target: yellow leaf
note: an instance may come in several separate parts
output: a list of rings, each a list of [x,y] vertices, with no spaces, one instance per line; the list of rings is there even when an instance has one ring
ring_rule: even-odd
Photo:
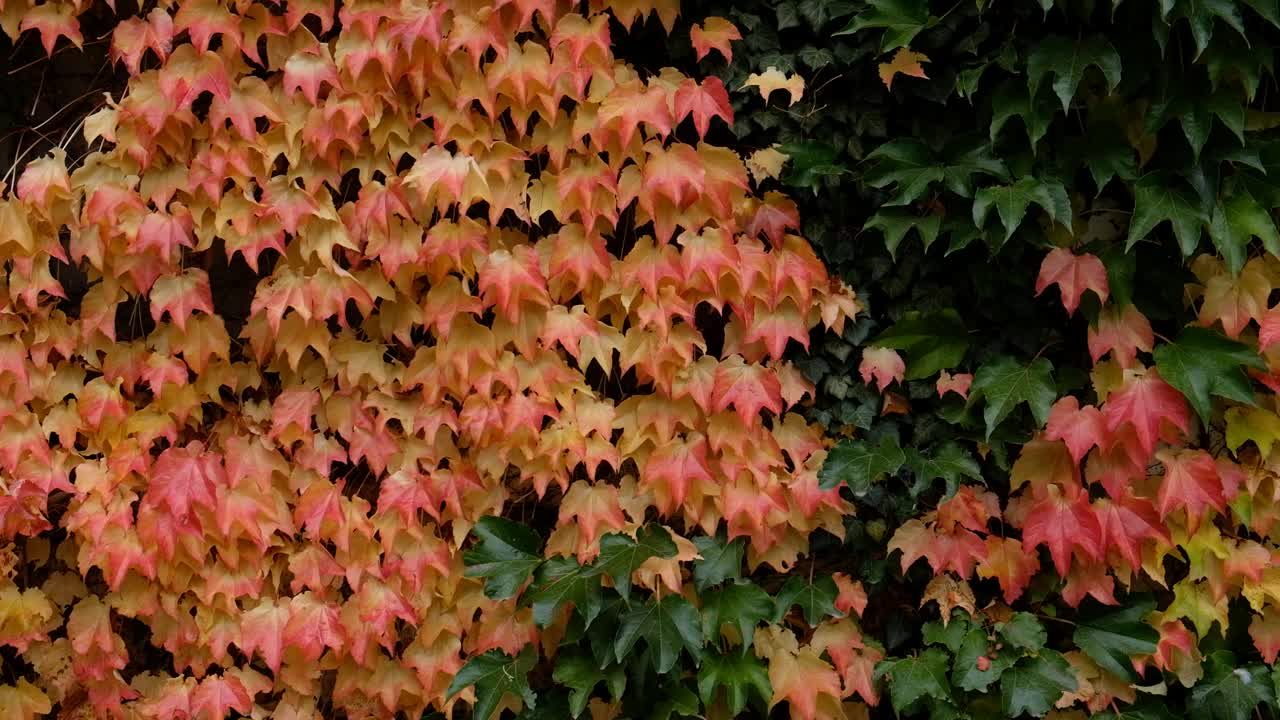
[[[0,716],[10,720],[33,720],[37,715],[41,715],[51,711],[52,705],[48,697],[40,690],[24,679],[20,679],[16,687],[7,685],[0,687]]]
[[[790,157],[777,149],[778,144],[755,151],[749,156],[745,163],[754,181],[759,183],[766,179],[779,177],[783,166]]]
[[[1228,447],[1234,452],[1246,442],[1252,440],[1264,457],[1270,454],[1273,443],[1280,438],[1280,416],[1261,408],[1248,408],[1242,407],[1231,407],[1226,413],[1226,439]]]
[[[925,79],[929,79],[920,63],[930,62],[929,58],[923,54],[904,47],[897,50],[890,63],[879,63],[879,75],[886,88],[891,88],[894,77],[898,74]]]
[[[945,627],[949,621],[952,610],[958,607],[965,610],[972,616],[976,611],[976,600],[973,590],[966,581],[958,579],[951,575],[945,574],[934,577],[927,586],[921,601],[921,607],[932,601],[937,602],[940,609],[942,621]]]
[[[778,89],[783,89],[788,92],[790,99],[789,106],[793,106],[803,95],[805,87],[805,81],[798,73],[788,77],[774,66],[769,66],[764,73],[752,73],[742,87],[757,87],[763,99],[767,102],[771,93]]]

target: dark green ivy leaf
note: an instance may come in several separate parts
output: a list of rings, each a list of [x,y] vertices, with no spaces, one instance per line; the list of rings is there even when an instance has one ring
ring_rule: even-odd
[[[812,627],[816,627],[825,617],[838,617],[842,614],[835,608],[835,602],[839,592],[831,575],[825,575],[812,581],[796,576],[791,576],[777,593],[772,621],[779,622],[794,605],[800,605],[806,621]]]
[[[886,435],[877,447],[863,440],[844,440],[830,451],[823,466],[819,472],[819,484],[821,489],[830,489],[846,482],[856,497],[865,495],[879,476],[896,474],[907,459],[896,438]]]
[[[475,685],[476,700],[473,710],[473,718],[491,718],[505,693],[518,694],[527,707],[535,707],[537,698],[528,684],[527,675],[537,662],[537,652],[529,644],[515,658],[495,649],[471,658],[455,675],[447,690],[447,697],[451,697],[467,687]]]
[[[1113,674],[1130,682],[1136,682],[1138,678],[1130,661],[1131,656],[1150,655],[1156,651],[1160,634],[1144,620],[1155,607],[1153,601],[1130,598],[1127,605],[1119,610],[1090,620],[1080,620],[1073,635],[1073,642],[1102,668]]]
[[[1068,661],[1058,652],[1046,649],[1040,651],[1037,656],[1024,658],[1003,673],[1000,680],[1003,708],[1007,717],[1012,718],[1028,713],[1036,717],[1043,717],[1063,694],[1078,689],[1077,678]]]
[[[921,214],[905,209],[890,208],[876,212],[864,225],[864,229],[879,229],[885,238],[885,244],[895,261],[898,248],[908,233],[914,229],[919,236],[924,249],[927,251],[937,238],[941,224],[941,217],[933,213]]]
[[[582,616],[586,627],[590,626],[599,613],[603,603],[599,575],[592,568],[580,566],[574,558],[557,556],[549,559],[536,571],[534,581],[522,599],[531,602],[534,622],[543,628],[554,622],[557,612],[565,603],[572,603]]]
[[[990,685],[998,680],[1004,672],[1014,665],[1019,656],[1012,652],[993,653],[997,656],[993,658],[987,633],[980,629],[973,629],[965,634],[956,652],[951,677],[953,683],[959,688],[970,691],[986,692]],[[980,658],[987,657],[987,669],[983,670],[979,665]]]
[[[1222,255],[1230,271],[1236,275],[1242,269],[1248,256],[1248,246],[1253,237],[1259,238],[1269,254],[1280,256],[1280,237],[1269,211],[1265,208],[1244,189],[1235,189],[1220,200],[1214,212],[1210,226],[1210,237]]]
[[[1157,173],[1144,176],[1135,185],[1135,207],[1130,222],[1127,248],[1131,249],[1137,242],[1145,238],[1157,226],[1166,220],[1170,222],[1183,256],[1188,257],[1195,253],[1200,240],[1202,226],[1209,220],[1201,210],[1194,196],[1182,186],[1182,181],[1163,174]]]
[[[947,678],[948,654],[940,648],[935,647],[925,651],[918,656],[881,662],[876,667],[875,673],[877,677],[888,675],[891,701],[895,711],[901,713],[918,700],[927,697],[948,702],[951,698],[951,691]]]
[[[723,625],[730,624],[737,628],[743,647],[750,647],[753,640],[755,628],[759,623],[769,620],[775,611],[774,601],[765,591],[752,582],[739,580],[705,594],[702,610],[703,635],[710,641],[718,639]]]
[[[701,557],[694,564],[693,575],[696,589],[701,592],[712,586],[728,580],[740,578],[745,546],[745,538],[740,538],[724,543],[720,537],[698,536],[692,539]]]
[[[1041,179],[1027,175],[1013,184],[993,186],[981,189],[976,193],[972,209],[974,223],[980,227],[984,225],[991,208],[995,208],[1005,229],[1004,242],[1009,239],[1025,217],[1028,207],[1033,203],[1039,206],[1056,222],[1060,221],[1069,229],[1071,214],[1070,201],[1063,184],[1055,180]]]
[[[937,446],[927,456],[913,447],[906,450],[907,466],[916,477],[911,492],[917,495],[926,491],[935,479],[943,479],[946,485],[945,495],[949,496],[955,493],[963,476],[979,482],[984,481],[980,467],[969,452],[953,440]]]
[[[570,688],[569,703],[572,716],[577,717],[586,709],[592,693],[598,682],[606,682],[612,697],[616,699],[621,697],[626,688],[626,674],[622,665],[615,665],[607,671],[600,669],[592,658],[577,653],[562,653],[557,658],[553,676],[555,682]]]
[[[920,0],[869,0],[867,9],[855,16],[844,29],[836,32],[836,36],[856,33],[865,29],[884,29],[884,33],[880,46],[881,52],[885,52],[909,45],[912,39],[930,23],[928,4]]]
[[[1052,36],[1037,41],[1027,60],[1027,76],[1030,96],[1035,97],[1044,77],[1051,73],[1055,75],[1053,90],[1062,103],[1063,113],[1067,111],[1087,67],[1091,65],[1100,69],[1106,79],[1109,91],[1113,91],[1120,82],[1122,69],[1120,56],[1108,41],[1100,36],[1092,36],[1084,39]]]
[[[1057,395],[1052,378],[1052,366],[1046,358],[1037,358],[1026,366],[1007,356],[1000,356],[994,360],[983,364],[975,374],[970,396],[970,404],[981,398],[985,403],[983,415],[986,427],[986,438],[990,438],[996,427],[1020,404],[1027,403],[1038,426],[1042,426],[1047,420],[1049,410]]]
[[[666,558],[673,557],[677,552],[677,547],[667,531],[657,524],[650,524],[638,529],[635,540],[622,533],[613,533],[603,536],[600,541],[600,552],[591,569],[595,575],[606,574],[612,579],[615,589],[625,598],[629,597],[632,573],[643,563],[651,557]]]
[[[705,657],[698,673],[698,689],[704,705],[710,706],[718,689],[723,689],[731,717],[741,716],[752,691],[760,701],[767,701],[773,696],[766,666],[745,648],[740,652],[731,652],[722,655],[713,651]]]
[[[464,553],[465,576],[471,578],[484,578],[484,594],[491,599],[499,600],[514,597],[529,576],[542,561],[541,552],[542,542],[537,533],[525,526],[500,517],[487,516],[479,519],[472,530],[479,540],[478,544]]]
[[[872,345],[905,351],[906,355],[906,370],[904,376],[905,380],[916,380],[931,376],[942,370],[952,368],[960,364],[969,347],[969,335],[960,316],[955,310],[949,308],[938,313],[927,315],[914,311],[907,312],[892,326],[871,341]]]
[[[616,661],[622,662],[633,649],[638,639],[643,637],[648,646],[654,669],[660,675],[668,672],[674,667],[682,649],[688,652],[696,664],[700,661],[703,645],[703,638],[698,611],[680,595],[669,595],[659,600],[651,598],[645,603],[636,605],[621,616],[614,645]]]
[[[1043,625],[1034,615],[1024,612],[1016,612],[1010,619],[999,626],[999,633],[1010,646],[1033,652],[1040,650],[1047,640],[1047,633]]]
[[[1251,720],[1258,705],[1274,703],[1275,695],[1267,669],[1260,665],[1240,667],[1231,653],[1224,651],[1218,651],[1209,655],[1205,677],[1192,689],[1188,705],[1193,717],[1206,720]]]
[[[1189,327],[1184,330],[1176,342],[1158,346],[1153,353],[1161,376],[1186,397],[1207,427],[1212,414],[1212,394],[1242,403],[1254,404],[1251,382],[1242,367],[1265,369],[1266,365],[1251,347],[1229,339],[1217,332],[1203,328]]]

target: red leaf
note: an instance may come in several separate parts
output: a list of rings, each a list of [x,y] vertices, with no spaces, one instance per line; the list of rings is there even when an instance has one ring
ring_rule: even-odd
[[[1183,450],[1165,449],[1156,453],[1156,458],[1164,465],[1165,471],[1158,491],[1157,508],[1162,518],[1166,518],[1177,509],[1187,510],[1188,528],[1192,533],[1197,527],[1206,508],[1212,507],[1221,513],[1226,512],[1226,499],[1223,492],[1223,481],[1213,457],[1203,450]]]
[[[1122,309],[1112,306],[1103,310],[1098,319],[1096,328],[1091,325],[1088,331],[1088,345],[1091,357],[1095,364],[1109,351],[1122,367],[1128,368],[1133,365],[1138,351],[1151,352],[1155,338],[1148,320],[1132,303]]]
[[[1103,445],[1107,437],[1106,426],[1101,411],[1090,404],[1080,408],[1079,401],[1073,396],[1065,396],[1055,403],[1050,413],[1044,436],[1050,440],[1063,440],[1067,446],[1075,463],[1080,463],[1092,447]]]
[[[1065,495],[1054,485],[1048,485],[1046,494],[1030,508],[1023,524],[1023,542],[1033,547],[1044,544],[1048,546],[1058,573],[1061,577],[1066,577],[1071,566],[1073,549],[1077,549],[1093,560],[1102,560],[1103,546],[1102,528],[1085,492],[1079,489],[1069,490]]]
[[[678,122],[691,115],[700,138],[705,138],[709,128],[711,117],[719,117],[729,126],[733,125],[734,117],[728,94],[723,84],[718,78],[708,77],[700,84],[692,79],[685,80],[675,94],[675,117]]]
[[[1145,374],[1128,378],[1124,384],[1109,395],[1102,411],[1108,431],[1114,434],[1126,427],[1131,427],[1135,433],[1139,448],[1147,457],[1153,451],[1158,440],[1175,441],[1179,436],[1178,431],[1184,434],[1190,430],[1190,416],[1185,399],[1180,393],[1161,378],[1157,370],[1149,369]]]
[[[894,381],[902,382],[905,371],[905,364],[901,357],[892,349],[876,347],[869,347],[864,349],[859,367],[859,372],[864,382],[870,385],[873,381],[881,393]]]
[[[1105,267],[1099,258],[1091,254],[1076,255],[1068,248],[1055,248],[1044,259],[1036,282],[1036,296],[1040,295],[1052,284],[1059,284],[1062,302],[1069,315],[1073,314],[1079,303],[1081,297],[1086,289],[1093,290],[1100,300],[1105,302],[1109,295],[1109,286]]]

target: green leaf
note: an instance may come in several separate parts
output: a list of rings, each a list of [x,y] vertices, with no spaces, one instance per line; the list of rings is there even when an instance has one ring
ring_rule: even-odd
[[[667,531],[657,524],[649,524],[639,529],[634,540],[624,533],[613,533],[603,536],[600,541],[600,552],[591,569],[594,575],[606,574],[612,579],[615,589],[625,598],[629,597],[632,573],[649,558],[671,558],[677,553],[677,547]]]
[[[1026,366],[1007,356],[1002,356],[981,366],[975,374],[970,396],[970,403],[980,399],[985,401],[983,416],[986,427],[985,438],[989,439],[997,426],[1020,404],[1027,403],[1038,426],[1042,426],[1047,420],[1049,410],[1057,395],[1052,378],[1052,366],[1046,358],[1037,358]]]
[[[1115,177],[1131,182],[1137,175],[1137,166],[1134,148],[1119,131],[1115,132],[1090,132],[1088,136],[1082,139],[1078,147],[1084,163],[1095,182],[1095,196],[1100,195],[1107,184]]]
[[[868,9],[855,16],[845,28],[832,34],[837,36],[855,33],[867,29],[885,29],[880,47],[882,53],[909,45],[914,37],[930,23],[927,3],[916,0],[869,0]]]
[[[819,486],[823,489],[830,489],[846,482],[856,496],[865,495],[879,476],[896,474],[907,459],[895,437],[885,436],[877,447],[863,440],[844,440],[830,451],[823,466],[819,472]]]
[[[551,557],[536,571],[534,581],[522,599],[531,602],[534,622],[540,627],[545,627],[553,623],[560,608],[567,603],[573,604],[584,620],[585,626],[589,627],[598,615],[603,604],[599,575],[589,567],[580,566],[573,557]]]
[[[1265,364],[1252,348],[1208,329],[1191,327],[1185,329],[1176,342],[1159,346],[1153,353],[1161,376],[1171,385],[1182,393],[1196,410],[1203,423],[1208,426],[1212,413],[1212,395],[1252,405],[1254,401],[1251,383],[1242,367],[1265,369]]]
[[[777,22],[776,29],[780,31],[786,29],[801,26],[801,20],[797,6],[791,2],[784,2],[778,4],[775,9]]]
[[[708,641],[718,640],[723,624],[731,624],[737,628],[743,646],[748,648],[752,644],[755,627],[761,622],[768,620],[774,613],[775,607],[773,599],[762,589],[750,581],[741,580],[705,594],[702,612],[702,620],[704,635]]]
[[[773,622],[779,622],[794,605],[800,605],[806,621],[812,627],[816,627],[825,617],[840,617],[841,613],[835,607],[835,601],[839,592],[831,575],[826,575],[810,581],[798,576],[791,576],[778,592],[773,612]]]
[[[768,701],[773,693],[766,666],[757,658],[744,648],[742,652],[732,652],[725,654],[713,652],[705,656],[698,672],[698,690],[704,705],[710,706],[718,689],[723,689],[731,717],[741,716],[752,693],[761,701]]]
[[[1023,650],[1035,652],[1043,648],[1047,639],[1047,633],[1043,625],[1034,615],[1024,612],[1016,612],[1010,619],[999,626],[999,633],[1009,645]]]
[[[703,639],[698,611],[680,595],[669,595],[659,600],[651,598],[645,603],[636,605],[621,616],[614,646],[616,660],[621,663],[633,649],[638,639],[643,637],[647,643],[655,671],[659,674],[665,674],[674,667],[682,649],[688,652],[696,664],[701,658]]]
[[[1007,121],[1015,116],[1021,118],[1031,147],[1033,151],[1047,132],[1053,120],[1057,115],[1057,107],[1048,96],[1031,96],[1026,86],[1010,81],[1000,86],[992,96],[992,107],[993,113],[989,133],[990,140],[994,142]]]
[[[864,225],[864,229],[879,229],[884,235],[886,247],[895,261],[898,248],[908,232],[915,229],[920,237],[923,247],[927,251],[937,238],[941,223],[941,217],[932,213],[921,215],[912,211],[894,208],[877,212]]]
[[[1005,242],[1009,239],[1022,221],[1030,205],[1034,203],[1042,208],[1055,222],[1061,219],[1069,230],[1071,215],[1070,201],[1062,183],[1052,180],[1043,180],[1027,176],[1010,185],[993,186],[981,189],[976,193],[973,205],[973,217],[976,225],[983,226],[991,207],[995,207],[1005,229]]]
[[[701,592],[712,586],[728,580],[740,578],[745,548],[745,538],[740,538],[724,543],[719,537],[698,536],[692,539],[701,557],[694,564],[693,575],[696,589]]]
[[[1012,718],[1027,713],[1037,717],[1046,715],[1063,693],[1076,690],[1078,686],[1076,677],[1068,661],[1060,653],[1050,650],[1041,650],[1037,656],[1025,658],[1003,673],[1000,680],[1003,708],[1006,716]]]
[[[931,183],[942,181],[944,177],[943,169],[936,161],[925,144],[914,139],[897,139],[879,146],[867,156],[866,160],[876,164],[863,175],[863,180],[872,187],[881,189],[896,182],[897,192],[884,206],[906,205],[918,199]]]
[[[585,655],[573,653],[562,653],[557,658],[553,676],[555,682],[570,688],[569,701],[570,709],[574,717],[581,715],[587,706],[594,688],[601,682],[607,682],[612,697],[618,699],[625,690],[626,676],[623,666],[617,664],[607,672],[599,668],[592,658]]]
[[[1248,257],[1248,246],[1253,237],[1259,238],[1268,252],[1275,256],[1280,256],[1280,235],[1268,210],[1260,205],[1248,192],[1242,189],[1236,189],[1218,202],[1210,226],[1210,236],[1233,274],[1238,274]]]
[[[537,662],[537,652],[529,644],[515,658],[495,649],[471,658],[455,675],[446,692],[447,697],[451,697],[467,687],[475,685],[476,700],[472,716],[478,720],[491,720],[503,696],[508,693],[519,695],[526,707],[535,707],[537,698],[528,684],[527,675]]]
[[[1089,620],[1080,620],[1073,635],[1073,642],[1101,667],[1116,676],[1136,683],[1139,679],[1129,659],[1133,656],[1154,654],[1160,634],[1144,621],[1155,607],[1154,602],[1130,598],[1128,604],[1120,610]]]
[[[1135,186],[1135,208],[1131,218],[1127,245],[1130,249],[1139,241],[1145,238],[1160,224],[1166,220],[1170,222],[1183,256],[1188,257],[1194,254],[1199,243],[1202,227],[1208,220],[1191,193],[1179,186],[1182,182],[1162,174],[1150,174],[1140,179]]]
[[[1013,666],[1018,659],[1018,655],[1012,652],[992,653],[987,633],[980,629],[973,629],[965,634],[956,652],[951,677],[953,683],[962,690],[986,692],[992,683],[996,682],[1006,670]],[[981,657],[987,657],[987,670],[980,669],[979,664]]]
[[[926,650],[916,657],[880,662],[875,669],[876,677],[888,675],[891,701],[895,710],[901,713],[918,700],[927,697],[948,702],[951,698],[951,690],[947,679],[948,653],[937,647]]]
[[[541,552],[542,541],[536,532],[525,526],[500,517],[488,516],[479,519],[473,529],[480,542],[464,553],[465,576],[471,578],[484,578],[484,594],[491,599],[508,599],[515,595],[528,577],[542,561]]]
[[[1232,654],[1225,651],[1216,651],[1209,656],[1205,676],[1191,691],[1188,706],[1193,718],[1208,720],[1249,720],[1254,717],[1254,711],[1259,705],[1274,703],[1276,692],[1269,681],[1267,669],[1259,665],[1239,667]]]
[[[907,466],[916,477],[911,492],[918,495],[926,491],[935,479],[943,479],[946,486],[945,494],[949,496],[955,493],[963,476],[982,483],[983,479],[980,467],[969,452],[954,441],[948,441],[937,447],[927,456],[913,447],[906,450]]]
[[[945,646],[950,651],[954,653],[960,648],[966,636],[973,627],[967,616],[960,614],[951,619],[948,623],[944,624],[940,621],[932,621],[924,624],[922,628],[922,638],[925,644],[937,644]]]
[[[905,380],[915,380],[932,376],[941,370],[953,368],[961,363],[969,347],[969,335],[959,314],[953,309],[949,308],[928,316],[916,311],[906,312],[901,319],[873,340],[869,344],[903,351],[907,354]]]
[[[1119,54],[1105,38],[1097,36],[1081,39],[1051,36],[1047,38],[1038,39],[1027,60],[1027,76],[1030,96],[1035,97],[1041,82],[1048,73],[1054,74],[1053,90],[1062,103],[1063,113],[1067,111],[1087,67],[1094,66],[1101,70],[1106,79],[1109,91],[1114,91],[1121,78],[1121,60]]]
[[[783,182],[793,187],[816,189],[821,187],[824,178],[842,175],[850,171],[839,162],[839,149],[825,143],[814,141],[784,143],[778,150],[789,157],[787,175],[783,178]]]

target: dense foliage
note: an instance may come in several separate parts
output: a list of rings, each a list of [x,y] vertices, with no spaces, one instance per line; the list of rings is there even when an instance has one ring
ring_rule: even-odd
[[[21,51],[60,55],[101,39],[125,80],[102,107],[57,136],[33,131],[10,193],[0,188],[1,323],[0,501],[0,715],[139,718],[628,717],[1268,717],[1276,714],[1280,631],[1280,482],[1271,453],[1280,438],[1280,311],[1268,306],[1280,279],[1272,62],[1280,10],[1265,1],[994,4],[593,0],[287,2],[192,0],[120,9],[65,1],[4,0],[0,27]],[[65,152],[79,130],[85,157]]]

